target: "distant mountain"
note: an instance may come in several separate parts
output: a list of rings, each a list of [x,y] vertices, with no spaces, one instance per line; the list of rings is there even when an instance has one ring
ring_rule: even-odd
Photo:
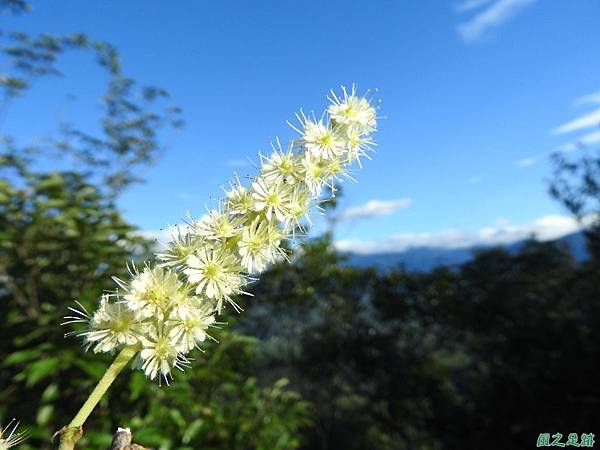
[[[361,267],[373,267],[384,271],[392,269],[401,265],[409,271],[430,271],[439,266],[452,267],[460,265],[471,260],[475,251],[496,246],[478,246],[464,248],[452,249],[437,247],[413,247],[401,252],[380,253],[368,254],[347,253],[348,258],[347,265]],[[587,256],[587,252],[583,232],[577,232],[559,238],[555,242],[569,249],[577,261],[584,260]],[[510,252],[517,252],[525,241],[520,241],[503,246]]]

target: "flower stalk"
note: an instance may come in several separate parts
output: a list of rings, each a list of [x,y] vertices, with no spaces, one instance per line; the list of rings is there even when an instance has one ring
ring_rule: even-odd
[[[97,404],[122,370],[136,354],[140,349],[132,345],[131,347],[125,347],[117,356],[100,380],[88,398],[66,428],[60,431],[60,441],[59,450],[71,450],[75,448],[75,444],[81,439],[83,425]]]

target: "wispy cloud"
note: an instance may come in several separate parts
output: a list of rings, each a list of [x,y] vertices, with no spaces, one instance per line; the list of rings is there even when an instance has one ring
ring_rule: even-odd
[[[406,208],[412,205],[412,200],[408,198],[401,198],[403,199],[385,200],[371,200],[361,205],[350,207],[344,210],[338,215],[338,219],[348,221],[348,220],[368,218],[389,215],[397,210]]]
[[[564,152],[568,152],[576,150],[580,148],[595,144],[600,142],[600,130],[585,134],[579,138],[574,142],[564,144],[558,147],[558,150]]]
[[[475,41],[488,31],[501,25],[513,17],[525,7],[536,2],[538,0],[495,0],[492,4],[488,6],[469,20],[458,27],[458,31],[463,40],[467,42]],[[483,2],[479,5],[474,6],[469,4],[471,2],[465,2],[467,8],[462,11],[471,10],[488,2]]]
[[[401,252],[411,248],[426,247],[431,247],[453,249],[480,246],[489,246],[513,243],[534,236],[540,240],[553,240],[578,230],[583,226],[570,216],[548,215],[529,223],[513,225],[503,220],[492,226],[469,231],[452,229],[433,233],[404,233],[396,234],[382,240],[371,240],[349,239],[336,241],[336,246],[339,250],[363,254]],[[584,222],[589,224],[590,220]]]
[[[464,1],[456,5],[455,6],[455,10],[458,12],[466,12],[480,7],[491,2],[493,0],[464,0]]]
[[[527,168],[532,166],[537,163],[537,159],[533,157],[528,157],[515,161],[515,165],[518,167],[523,168]]]
[[[472,176],[467,180],[469,184],[474,184],[472,185],[480,184],[482,180],[482,177],[478,175],[473,175],[475,176]]]
[[[226,164],[231,167],[249,167],[253,165],[251,161],[246,159],[230,159],[226,161]]]
[[[567,152],[575,150],[579,148],[598,143],[600,142],[600,108],[596,108],[577,117],[551,130],[551,134],[556,135],[560,135],[578,132],[584,132],[586,133],[567,143],[558,146],[558,151]],[[583,96],[575,100],[573,103],[578,106],[583,105],[600,105],[600,90]],[[589,131],[590,127],[599,129],[594,131]]]
[[[575,100],[574,104],[576,105],[589,104],[600,104],[600,91],[598,91],[587,95],[585,95]]]
[[[560,126],[551,131],[554,134],[563,134],[572,132],[587,128],[596,127],[600,126],[600,107],[598,109],[583,115]]]

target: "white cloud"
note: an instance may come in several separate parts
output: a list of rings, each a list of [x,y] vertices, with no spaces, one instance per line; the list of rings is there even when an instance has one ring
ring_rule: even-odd
[[[579,148],[594,144],[600,142],[600,130],[588,133],[579,138],[575,142],[564,144],[558,147],[558,150],[564,152],[568,152],[576,150]]]
[[[532,157],[528,157],[515,161],[516,165],[521,168],[525,168],[533,166],[537,161],[537,159]]]
[[[600,104],[600,91],[598,91],[587,95],[585,95],[575,100],[574,104],[576,105],[589,104]]]
[[[189,229],[187,225],[172,225],[159,230],[144,230],[139,232],[139,234],[148,239],[156,241],[158,245],[158,249],[161,250],[165,249],[168,243],[180,232],[183,236],[187,233]]]
[[[580,130],[588,128],[600,126],[600,108],[595,110],[568,122],[552,130],[552,134],[562,134]]]
[[[478,175],[474,175],[469,178],[468,181],[470,184],[474,184],[475,185],[481,183],[482,179],[482,177]]]
[[[476,9],[488,3],[493,0],[464,0],[462,3],[455,5],[455,10],[458,12],[466,12],[471,10]]]
[[[231,167],[249,167],[253,165],[251,161],[250,160],[242,159],[230,159],[226,161],[226,164]]]
[[[600,107],[586,113],[551,130],[551,134],[558,135],[576,132],[582,132],[588,129],[587,133],[570,142],[558,146],[558,150],[564,152],[568,152],[576,150],[580,148],[600,142],[600,129],[595,131],[589,131],[590,128],[600,128]],[[599,91],[582,96],[574,101],[574,105],[600,105],[600,91]]]
[[[579,142],[583,145],[588,145],[600,142],[600,130],[589,133],[586,134],[577,140]]]
[[[421,247],[434,247],[451,249],[507,244],[513,243],[527,238],[533,235],[540,240],[553,240],[578,230],[583,226],[570,216],[548,215],[526,224],[512,225],[505,220],[498,221],[494,226],[486,227],[470,231],[451,229],[433,233],[401,233],[393,235],[383,240],[369,240],[349,239],[336,241],[336,246],[339,250],[353,252],[361,254],[401,252],[410,248]],[[592,221],[588,219],[583,222],[588,224]]]
[[[412,200],[408,198],[401,198],[403,199],[398,199],[386,201],[380,200],[371,200],[361,205],[353,207],[350,207],[342,211],[338,216],[338,220],[349,220],[374,217],[388,215],[399,209],[403,209],[412,205]]]
[[[458,31],[462,38],[468,42],[476,40],[490,29],[497,27],[506,22],[518,12],[525,7],[536,2],[538,0],[497,0],[482,11],[478,13],[469,21],[458,26]]]

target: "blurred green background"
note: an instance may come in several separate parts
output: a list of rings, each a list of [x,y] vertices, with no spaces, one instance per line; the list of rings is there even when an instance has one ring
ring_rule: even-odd
[[[388,271],[350,267],[335,250],[329,233],[309,240],[296,252],[291,264],[275,265],[252,286],[254,297],[238,299],[245,312],[225,316],[226,325],[213,333],[219,344],[209,343],[187,372],[176,374],[173,385],[158,387],[139,372],[125,371],[89,419],[80,448],[105,449],[118,425],[131,427],[137,442],[158,449],[484,449],[533,448],[539,432],[594,433],[600,421],[600,396],[596,360],[600,354],[600,233],[594,225],[586,233],[589,257],[578,263],[567,249],[555,243],[526,242],[516,253],[497,248],[479,252],[473,260],[457,268],[440,268],[428,273],[407,272],[401,267]],[[37,77],[56,75],[55,61],[63,52],[75,49],[93,54],[106,73],[105,95],[94,135],[64,125],[58,140],[21,147],[10,136],[2,135],[0,201],[0,423],[17,416],[32,435],[22,449],[50,449],[49,437],[73,416],[111,360],[110,356],[84,353],[75,338],[64,338],[69,329],[58,325],[75,299],[92,310],[102,291],[113,288],[110,275],[125,277],[125,261],[141,261],[150,256],[155,244],[123,219],[114,203],[125,187],[142,180],[140,168],[150,164],[163,145],[161,130],[182,126],[181,113],[161,88],[140,86],[122,73],[116,48],[80,35],[50,37],[16,34],[2,50],[13,68],[0,79],[3,106],[20,99]],[[573,161],[555,157],[551,194],[578,217],[598,213],[600,159],[591,152],[586,158]],[[39,163],[47,157],[69,157],[74,163],[69,170],[55,171]],[[27,4],[18,0],[0,1],[5,13],[25,13]]]

